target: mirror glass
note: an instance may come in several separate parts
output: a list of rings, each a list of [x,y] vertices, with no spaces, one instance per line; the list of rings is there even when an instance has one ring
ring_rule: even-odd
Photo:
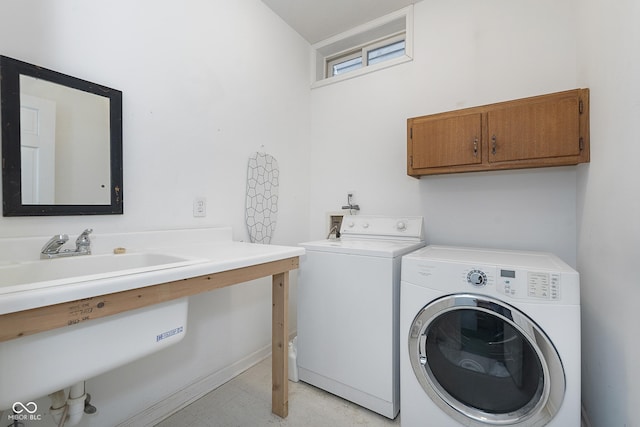
[[[0,56],[3,171],[3,216],[110,214],[123,213],[122,198],[122,95],[120,91],[9,58]]]

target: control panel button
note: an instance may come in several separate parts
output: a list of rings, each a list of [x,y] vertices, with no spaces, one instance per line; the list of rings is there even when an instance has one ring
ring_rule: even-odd
[[[543,272],[529,272],[527,278],[528,296],[531,297],[545,299],[550,299],[551,295],[550,280],[549,273]]]
[[[551,276],[550,295],[552,300],[559,300],[560,298],[560,276],[557,274],[552,274]]]
[[[519,281],[514,278],[510,278],[500,277],[498,280],[496,288],[497,291],[509,297],[520,297],[520,292],[518,291],[519,287]]]
[[[487,283],[487,277],[486,275],[483,271],[475,269],[470,271],[467,275],[467,282],[474,286],[479,287],[485,286]]]
[[[396,229],[400,231],[404,231],[407,227],[407,224],[403,221],[398,221],[396,224]]]

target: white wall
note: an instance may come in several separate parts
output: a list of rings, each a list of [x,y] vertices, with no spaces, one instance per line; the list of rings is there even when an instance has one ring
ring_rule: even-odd
[[[244,227],[244,195],[249,154],[263,149],[278,158],[281,173],[278,223],[272,244],[293,244],[307,239],[309,94],[308,79],[308,44],[258,0],[176,2],[145,0],[134,1],[30,0],[19,1],[0,0],[0,53],[21,60],[122,90],[124,115],[124,216],[0,218],[0,237],[70,234],[72,238],[88,226],[101,233],[232,225],[235,240],[249,240]],[[86,426],[112,426],[142,411],[190,383],[224,369],[270,345],[271,281],[265,279],[209,293],[190,300],[189,331],[182,344],[89,381],[88,386],[100,413],[83,421]],[[193,198],[199,196],[207,198],[207,218],[192,217]],[[295,328],[295,310],[292,306],[292,328]]]
[[[603,0],[580,1],[579,14],[579,82],[591,88],[591,163],[578,174],[578,267],[581,274],[583,335],[583,403],[594,427],[639,425],[640,379],[640,342],[637,330],[640,289],[636,265],[640,259],[640,175],[637,167],[640,150],[637,125],[640,114],[640,27],[640,3],[634,0],[607,2]]]
[[[18,236],[80,231],[87,225],[99,232],[207,226],[220,224],[233,226],[236,239],[248,239],[244,227],[244,195],[248,155],[259,150],[267,151],[278,159],[282,173],[279,225],[274,243],[298,241],[308,197],[305,186],[307,150],[305,137],[308,131],[308,103],[307,44],[258,0],[216,1],[195,0],[181,7],[168,1],[100,2],[26,0],[22,2],[3,1],[0,47],[2,54],[122,90],[124,115],[124,215],[115,217],[0,218],[0,236]],[[195,196],[207,197],[208,218],[192,218],[192,203]]]
[[[317,239],[325,235],[325,212],[339,210],[346,200],[346,193],[352,190],[363,214],[424,215],[428,243],[545,250],[555,252],[573,266],[576,261],[576,167],[434,176],[416,179],[406,176],[406,118],[575,88],[576,84],[576,24],[572,2],[491,0],[479,2],[471,0],[430,0],[417,3],[414,8],[414,61],[398,66],[312,90],[311,101],[311,236]]]

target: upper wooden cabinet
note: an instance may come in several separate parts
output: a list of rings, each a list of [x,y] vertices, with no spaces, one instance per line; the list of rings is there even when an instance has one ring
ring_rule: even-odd
[[[567,165],[589,162],[589,89],[576,89],[568,91],[408,119],[407,124],[407,175],[418,177],[422,175]]]

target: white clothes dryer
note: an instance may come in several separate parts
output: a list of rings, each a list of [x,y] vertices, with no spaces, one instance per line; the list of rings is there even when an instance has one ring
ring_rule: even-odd
[[[580,297],[578,273],[556,256],[548,253],[435,246],[428,246],[403,257],[401,288],[401,413],[403,427],[438,426],[528,426],[579,427],[581,411]]]
[[[321,388],[390,418],[395,418],[399,410],[399,297],[401,256],[424,246],[422,217],[345,216],[342,222],[340,239],[301,243],[307,253],[301,258],[297,295],[298,336],[297,343],[297,361],[300,380]]]

